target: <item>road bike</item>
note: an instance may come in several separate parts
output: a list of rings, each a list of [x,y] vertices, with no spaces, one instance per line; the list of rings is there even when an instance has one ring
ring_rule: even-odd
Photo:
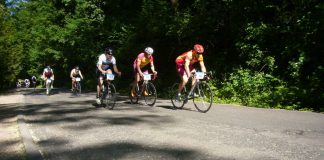
[[[151,81],[152,80],[152,74],[144,74],[142,79],[136,84],[135,91],[136,94],[134,96],[130,95],[130,100],[132,104],[138,103],[138,101],[142,96],[144,99],[146,104],[150,106],[154,106],[155,103],[157,98],[157,92],[155,87],[153,83],[149,81]],[[153,78],[154,79],[155,79],[155,75]]]
[[[103,79],[103,83],[99,99],[100,99],[100,104],[105,106],[106,107],[111,110],[114,108],[116,101],[116,89],[113,83],[111,82],[114,80],[115,76],[114,74],[104,74]]]
[[[80,77],[76,77],[75,80],[74,84],[73,85],[72,93],[75,95],[80,95],[81,93],[81,78]]]
[[[191,88],[188,93],[186,87],[184,87],[181,93],[180,97],[177,92],[179,84],[180,83],[175,83],[170,90],[171,91],[170,96],[172,104],[175,109],[182,109],[187,102],[191,99],[192,99],[195,107],[199,112],[206,113],[211,108],[213,101],[213,96],[211,88],[207,82],[208,79],[209,81],[209,76],[203,72],[194,72],[191,77],[191,81],[194,77],[196,79],[195,83],[191,86]]]

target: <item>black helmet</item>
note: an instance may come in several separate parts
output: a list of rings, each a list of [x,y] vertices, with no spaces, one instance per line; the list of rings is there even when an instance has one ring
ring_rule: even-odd
[[[105,53],[108,54],[113,54],[113,52],[112,48],[108,47],[105,49]]]

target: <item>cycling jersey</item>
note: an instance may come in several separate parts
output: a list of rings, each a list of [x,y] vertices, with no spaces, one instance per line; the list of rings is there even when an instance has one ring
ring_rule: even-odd
[[[203,57],[202,54],[196,54],[198,53],[194,54],[191,49],[190,51],[188,51],[182,54],[176,58],[176,66],[177,66],[176,68],[179,75],[182,76],[184,75],[185,71],[184,65],[186,61],[188,61],[190,62],[189,67],[189,71],[191,71],[195,68],[194,67],[193,65],[197,62],[199,62],[203,61]]]
[[[45,68],[43,72],[46,78],[51,78],[53,75],[53,70],[51,69]]]
[[[153,56],[150,56],[150,58],[146,57],[145,54],[146,53],[140,53],[135,60],[133,65],[134,67],[134,69],[136,69],[138,61],[140,61],[140,68],[143,68],[147,65],[152,62],[154,63],[154,59]]]
[[[113,65],[116,65],[116,61],[115,57],[111,56],[113,57],[111,59],[107,59],[106,55],[105,54],[101,54],[99,57],[99,59],[97,63],[97,66],[102,65],[101,68],[106,71],[106,70],[111,69],[112,69]]]
[[[194,63],[203,61],[203,55],[201,54],[196,54],[198,53],[194,54],[191,49],[190,51],[188,51],[182,54],[176,58],[176,63],[179,65],[184,65],[186,61],[190,61],[190,65],[194,64]]]

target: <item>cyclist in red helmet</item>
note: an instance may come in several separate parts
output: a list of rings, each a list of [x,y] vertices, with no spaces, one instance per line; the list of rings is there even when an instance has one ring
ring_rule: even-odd
[[[202,72],[206,72],[206,68],[204,64],[203,58],[203,54],[204,50],[203,46],[199,44],[195,44],[193,48],[193,49],[190,50],[182,54],[176,58],[176,65],[177,71],[182,81],[179,85],[178,92],[178,96],[180,96],[182,90],[187,83],[190,77],[191,77],[191,73],[195,71],[194,66],[198,61]],[[194,84],[195,80],[193,77],[193,82]]]

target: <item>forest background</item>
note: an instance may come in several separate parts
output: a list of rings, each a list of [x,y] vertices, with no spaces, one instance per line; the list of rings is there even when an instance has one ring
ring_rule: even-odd
[[[156,68],[159,73],[159,78],[155,81],[160,97],[164,96],[170,85],[179,80],[175,68],[175,58],[182,53],[191,49],[195,43],[201,43],[205,48],[204,58],[207,69],[214,72],[213,79],[209,82],[213,87],[215,103],[233,103],[257,107],[320,111],[324,111],[324,85],[323,81],[324,75],[324,42],[324,2],[320,0],[170,0],[12,0],[0,0],[0,89],[5,90],[14,87],[18,78],[29,78],[34,74],[39,78],[45,66],[51,65],[55,73],[55,86],[69,88],[71,84],[69,74],[74,66],[79,65],[85,77],[82,83],[86,89],[95,90],[96,82],[96,75],[95,71],[97,59],[107,46],[112,47],[122,76],[116,80],[117,89],[127,91],[132,78],[132,66],[134,58],[147,46],[153,47]]]

